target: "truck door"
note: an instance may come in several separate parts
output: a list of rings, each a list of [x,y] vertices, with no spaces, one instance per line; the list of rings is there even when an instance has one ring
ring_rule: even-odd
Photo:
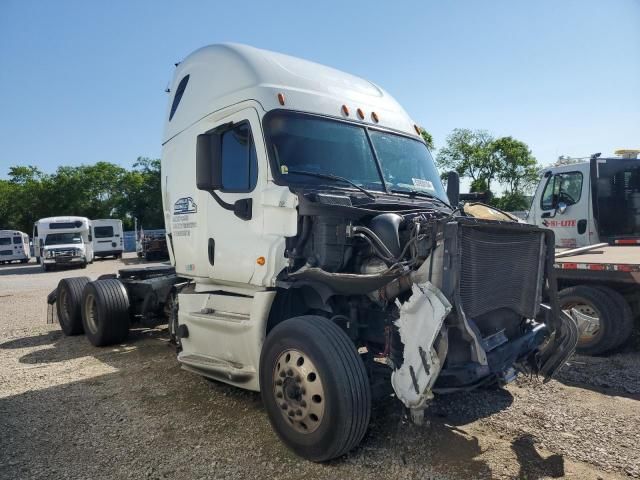
[[[207,226],[206,261],[210,278],[226,282],[249,283],[258,264],[258,258],[267,252],[259,251],[263,232],[263,211],[260,192],[266,187],[267,175],[267,160],[262,131],[257,112],[254,108],[247,108],[220,120],[217,133],[221,134],[222,168],[222,188],[207,196],[206,211]],[[241,205],[249,208],[240,209],[234,208]],[[243,215],[239,210],[243,210],[248,215]]]
[[[533,199],[536,201],[535,210],[538,214],[535,223],[552,229],[555,233],[556,245],[562,247],[576,247],[589,245],[589,213],[590,197],[588,164],[571,166],[573,168],[552,172],[546,177],[540,196]]]

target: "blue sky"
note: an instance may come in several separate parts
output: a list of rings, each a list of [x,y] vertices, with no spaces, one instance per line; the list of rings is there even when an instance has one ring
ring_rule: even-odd
[[[442,146],[453,127],[484,128],[496,135],[511,135],[528,143],[541,164],[551,163],[560,155],[584,156],[597,151],[609,154],[618,147],[640,147],[640,0],[520,1],[383,2],[367,1],[315,2],[112,1],[108,2],[1,0],[0,11],[0,177],[4,177],[10,165],[33,164],[50,173],[59,165],[74,165],[104,160],[128,166],[139,156],[158,157],[166,97],[165,90],[175,63],[199,46],[224,41],[234,41],[291,54],[338,68],[374,81],[395,96],[416,121],[433,133],[437,147]]]

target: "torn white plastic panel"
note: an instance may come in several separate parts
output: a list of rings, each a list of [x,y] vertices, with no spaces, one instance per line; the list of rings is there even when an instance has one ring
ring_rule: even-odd
[[[392,373],[391,382],[397,397],[403,402],[406,407],[413,409],[421,409],[432,396],[431,390],[441,369],[441,364],[434,346],[435,340],[442,327],[444,320],[452,308],[450,304],[442,292],[430,282],[412,285],[412,295],[404,304],[396,300],[400,313],[400,317],[396,322],[404,349],[404,363]]]

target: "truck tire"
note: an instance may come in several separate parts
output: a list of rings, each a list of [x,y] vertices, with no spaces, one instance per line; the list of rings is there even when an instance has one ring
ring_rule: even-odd
[[[611,347],[611,349],[617,348],[624,344],[630,337],[633,331],[634,325],[633,314],[630,306],[624,296],[610,287],[598,285],[596,288],[606,294],[612,302],[616,304],[617,308],[617,312],[615,316],[615,328],[614,333],[615,337],[615,341]]]
[[[325,461],[341,456],[359,444],[368,427],[371,408],[371,392],[365,367],[352,341],[336,324],[323,317],[310,315],[291,318],[277,325],[268,335],[262,349],[260,361],[260,385],[263,402],[273,428],[285,444],[299,456],[315,462]]]
[[[90,280],[88,277],[74,277],[70,278],[65,278],[60,281],[57,288],[56,309],[59,322],[62,330],[65,335],[70,336],[82,334],[84,330],[82,321],[81,306],[83,289]]]
[[[86,336],[94,346],[106,346],[122,342],[128,336],[130,320],[129,315],[129,300],[127,292],[123,284],[117,279],[103,279],[88,283],[83,290],[82,301],[82,320]]]
[[[612,349],[618,339],[616,325],[619,306],[602,291],[595,287],[580,285],[561,290],[558,294],[560,308],[564,310],[578,322],[579,330],[579,336],[576,351],[581,354],[592,355],[601,355]],[[596,328],[590,332],[584,332],[579,319],[580,314],[594,318],[597,323]]]

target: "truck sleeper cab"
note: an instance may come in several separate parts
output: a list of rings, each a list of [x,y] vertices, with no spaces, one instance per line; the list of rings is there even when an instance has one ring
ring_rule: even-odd
[[[27,263],[31,257],[29,243],[29,238],[27,234],[19,231],[9,230],[0,230],[0,264],[11,263],[18,260],[21,263]]]
[[[118,219],[96,219],[91,221],[93,226],[93,244],[94,256],[98,258],[103,258],[108,256],[112,256],[117,259],[122,257],[123,249],[123,235],[124,237],[122,221]]]
[[[33,237],[35,255],[42,267],[44,272],[59,266],[78,266],[85,269],[88,263],[92,263],[94,258],[92,241],[93,237],[91,221],[85,217],[67,216],[69,217],[52,217],[40,219],[34,224]]]
[[[177,346],[178,360],[184,369],[249,390],[260,391],[270,420],[281,440],[299,456],[318,462],[341,456],[360,442],[368,427],[372,402],[393,392],[419,424],[431,396],[514,379],[518,370],[552,376],[574,349],[577,332],[574,322],[558,310],[553,273],[553,235],[549,230],[518,223],[480,220],[464,216],[451,207],[430,154],[415,123],[385,91],[366,80],[304,60],[236,44],[207,46],[193,53],[177,66],[171,86],[163,142],[161,178],[164,216],[174,284],[166,289],[166,274],[131,282],[126,269],[118,277],[86,283],[77,302],[58,303],[61,326],[81,323],[94,345],[122,340],[122,331],[132,320],[147,321],[147,312],[167,315],[170,334]],[[455,206],[455,177],[448,185]],[[112,308],[106,308],[106,298],[118,298]],[[61,284],[59,292],[78,292]]]

